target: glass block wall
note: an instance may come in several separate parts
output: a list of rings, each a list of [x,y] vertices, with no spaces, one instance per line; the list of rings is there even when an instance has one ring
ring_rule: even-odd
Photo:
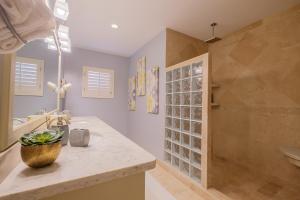
[[[190,64],[177,67],[166,72],[166,103],[165,136],[165,160],[181,172],[190,177],[199,183],[201,183],[201,141],[202,119],[202,88],[203,62],[195,62]]]

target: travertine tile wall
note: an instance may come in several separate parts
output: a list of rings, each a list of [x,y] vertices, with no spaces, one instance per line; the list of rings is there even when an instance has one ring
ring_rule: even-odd
[[[171,29],[166,29],[166,67],[168,67],[179,63],[190,59],[205,53],[207,53],[208,49],[208,45],[204,42],[203,41],[184,34],[173,30]]]
[[[212,56],[213,81],[220,84],[220,88],[214,91],[216,100],[221,106],[212,112],[213,152],[213,156],[239,164],[261,174],[276,177],[292,184],[300,184],[300,169],[290,165],[279,149],[282,146],[295,146],[300,148],[300,4],[298,6],[278,15],[272,16],[249,26],[237,32],[210,46],[209,51]]]

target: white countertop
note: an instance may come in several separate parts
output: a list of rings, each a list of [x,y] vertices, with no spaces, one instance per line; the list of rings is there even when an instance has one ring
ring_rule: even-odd
[[[62,151],[55,163],[49,167],[38,169],[32,169],[27,167],[24,163],[20,163],[6,178],[0,185],[0,200],[35,200],[55,195],[61,193],[90,186],[112,180],[135,174],[149,170],[155,167],[155,157],[125,137],[96,117],[74,117],[71,122],[70,129],[77,128],[88,128],[92,135],[90,141],[89,147],[84,148],[67,146],[62,148]]]

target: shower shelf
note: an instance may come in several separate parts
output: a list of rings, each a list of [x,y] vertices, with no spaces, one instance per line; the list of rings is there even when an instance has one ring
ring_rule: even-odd
[[[220,88],[220,85],[216,84],[217,83],[212,83],[212,86],[211,86],[213,89],[218,88]]]
[[[207,186],[207,158],[208,120],[208,106],[216,106],[209,103],[210,99],[210,92],[209,87],[214,88],[218,87],[218,85],[213,83],[210,87],[208,73],[208,54],[203,55],[168,68],[166,70],[166,109],[165,142],[165,160],[172,166],[176,168],[185,175],[189,176],[194,181],[206,188]]]
[[[214,108],[221,106],[220,105],[216,103],[211,103],[211,106]]]

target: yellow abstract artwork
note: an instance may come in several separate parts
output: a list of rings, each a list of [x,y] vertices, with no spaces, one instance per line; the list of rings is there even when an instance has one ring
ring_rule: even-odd
[[[147,74],[147,111],[148,113],[157,114],[159,113],[159,67],[153,67]]]
[[[134,76],[131,78],[129,78],[128,83],[128,107],[130,111],[135,111],[136,109],[136,77]]]
[[[146,95],[146,57],[143,57],[138,60],[137,65],[137,96],[142,96]]]

